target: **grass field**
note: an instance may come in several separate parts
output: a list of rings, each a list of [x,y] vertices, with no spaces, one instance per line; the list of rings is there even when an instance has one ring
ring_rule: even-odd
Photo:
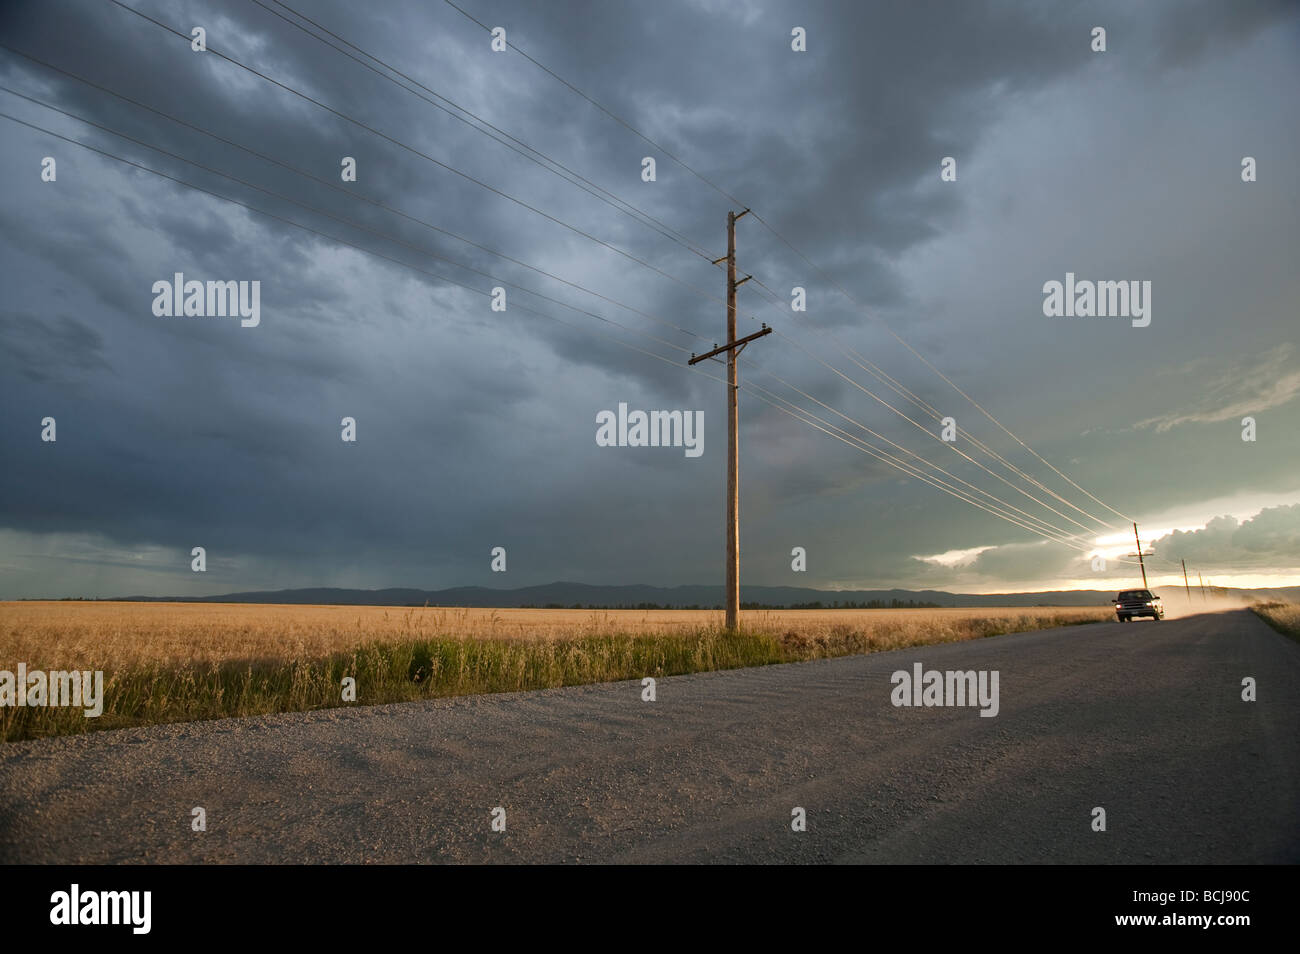
[[[1295,640],[1300,641],[1300,604],[1276,602],[1258,603],[1251,607],[1254,612],[1275,629],[1281,633]]]
[[[541,688],[798,661],[969,639],[1112,619],[1111,607],[744,611],[740,635],[724,632],[720,611],[686,611],[414,608],[235,604],[62,602],[0,603],[0,670],[100,670],[104,671],[104,710],[99,718],[86,718],[80,709],[33,706],[0,708],[0,741],[148,724]],[[356,679],[357,702],[342,701],[343,677]]]

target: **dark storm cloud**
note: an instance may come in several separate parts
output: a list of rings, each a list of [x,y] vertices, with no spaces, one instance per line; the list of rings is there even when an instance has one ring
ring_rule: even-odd
[[[40,316],[30,313],[0,315],[0,335],[6,343],[6,349],[0,357],[5,363],[7,374],[24,377],[36,383],[47,383],[55,375],[74,372],[81,374],[110,367],[103,357],[103,338],[95,329],[69,315]],[[76,378],[64,377],[61,383],[71,383]]]
[[[483,296],[4,122],[3,159],[22,186],[0,212],[0,253],[9,293],[3,306],[3,526],[28,535],[85,534],[50,551],[128,568],[113,546],[186,568],[191,545],[207,545],[214,570],[203,588],[188,573],[148,581],[196,591],[294,584],[522,584],[566,577],[597,581],[695,582],[715,577],[724,438],[718,382],[620,348],[605,333],[684,363],[686,355],[510,288],[510,310],[493,314]],[[1119,73],[1139,97],[1166,72],[1209,68],[1268,31],[1296,29],[1285,4],[1039,6],[1030,4],[481,4],[466,7],[759,212],[862,301],[900,325],[919,350],[960,377],[979,368],[979,396],[997,408],[1050,385],[1017,377],[1049,373],[991,335],[968,337],[967,315],[909,314],[917,290],[900,262],[963,226],[971,193],[938,187],[938,159],[998,151],[997,124],[1048,88],[1086,89]],[[3,111],[369,250],[485,291],[500,283],[524,285],[695,351],[721,338],[720,271],[252,3],[138,3],[134,6],[184,32],[203,24],[209,45],[392,137],[680,277],[690,290],[175,37],[113,4],[18,4],[3,14],[3,43],[323,180],[315,182],[18,56],[0,54],[2,83],[96,123],[238,179],[239,183],[0,93]],[[787,582],[790,545],[810,546],[816,582],[924,582],[946,572],[913,556],[987,543],[1022,545],[1026,536],[781,415],[746,392],[743,432],[746,567],[762,582]],[[369,7],[304,1],[291,6],[683,232],[711,257],[721,254],[727,200],[515,54],[491,54],[486,33],[444,4],[394,3]],[[834,330],[875,360],[898,359],[897,346],[751,219],[741,224],[741,266],[776,291],[776,310],[748,285],[741,296],[742,332],[761,318],[795,334],[786,296],[795,283],[809,287],[809,325]],[[1098,402],[1081,421],[1067,402],[1032,417],[1032,441],[1093,487],[1128,490],[1115,465],[1145,448],[1131,415],[1083,454],[1076,435],[1117,416]],[[746,354],[971,481],[988,479],[774,336]],[[622,401],[639,408],[705,408],[705,458],[596,448],[593,415]],[[262,325],[153,317],[151,285],[179,270],[189,278],[260,280]],[[638,316],[347,194],[355,192],[697,332],[697,338]],[[1190,497],[1228,493],[1241,481],[1205,442],[1184,449],[1199,475]],[[77,589],[88,577],[49,570],[48,583],[0,581],[0,596]],[[912,362],[906,382],[923,399],[947,408],[952,392]],[[981,574],[1027,572],[1033,561],[1007,549],[977,559]],[[1286,443],[1259,446],[1260,481],[1277,489]],[[1086,46],[1092,25],[1105,22],[1113,51],[1100,63]],[[510,547],[507,578],[485,572],[491,545]],[[58,184],[41,184],[31,175],[43,155],[58,156]],[[59,417],[59,443],[42,446],[35,424],[48,413]],[[809,53],[790,53],[791,26],[808,29]],[[343,415],[360,422],[356,446],[338,440]],[[1114,401],[1129,401],[1130,375],[1116,369]],[[339,181],[341,157],[358,159],[358,182]],[[658,182],[640,181],[644,155],[658,157]],[[803,333],[801,343],[829,357],[832,343]],[[1254,355],[1279,342],[1265,329]],[[525,304],[575,327],[524,312]]]

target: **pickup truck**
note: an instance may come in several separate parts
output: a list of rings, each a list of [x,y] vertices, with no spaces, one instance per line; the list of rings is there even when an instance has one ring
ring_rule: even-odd
[[[1146,589],[1124,591],[1120,592],[1115,599],[1115,608],[1118,620],[1122,622],[1130,622],[1134,617],[1149,616],[1155,621],[1161,620],[1164,616],[1164,611],[1160,598]]]

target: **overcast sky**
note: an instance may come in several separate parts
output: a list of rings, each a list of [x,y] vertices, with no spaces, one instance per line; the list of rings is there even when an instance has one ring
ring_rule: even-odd
[[[2,85],[136,141],[0,91],[0,111],[74,142],[0,118],[0,158],[7,185],[0,229],[0,597],[206,594],[299,586],[522,586],[564,579],[592,583],[721,583],[726,436],[724,367],[685,359],[725,339],[725,274],[707,260],[725,254],[727,210],[754,209],[737,227],[740,334],[774,326],[741,360],[742,582],[756,584],[995,591],[1133,586],[1131,517],[1153,541],[1153,583],[1171,583],[1178,558],[1223,586],[1300,584],[1300,97],[1300,8],[1285,2],[945,3],[457,2],[519,49],[493,52],[489,33],[446,3],[291,0],[290,7],[416,81],[621,199],[685,237],[675,242],[247,0],[129,3],[185,37],[106,1],[5,3],[0,42],[66,72],[0,49]],[[1055,543],[928,485],[766,404],[757,384],[894,453],[886,438],[1050,527],[1076,544]],[[703,454],[672,447],[598,447],[596,416],[625,402],[629,409],[703,411]],[[155,316],[154,284],[184,279],[260,282],[260,319]],[[1044,283],[1077,280],[1150,282],[1150,319],[1046,316]],[[865,371],[854,354],[963,429],[949,445],[938,420]],[[518,53],[521,49],[655,142],[654,147]],[[84,143],[245,205],[208,195],[74,144]],[[1043,485],[1030,484],[970,442],[975,437]],[[875,439],[770,374],[881,435]],[[807,289],[807,312],[791,312],[792,287]],[[506,573],[491,571],[492,548],[506,548]],[[490,309],[492,287],[506,287],[506,311]],[[193,547],[206,548],[206,573],[191,571]],[[806,549],[807,571],[791,570],[791,548]],[[204,27],[208,52],[191,50],[192,28]],[[341,180],[342,157],[356,159],[356,182]],[[342,441],[342,418],[356,419],[356,442]],[[1243,157],[1255,158],[1256,182],[1242,182]],[[943,157],[956,159],[956,181],[941,180]],[[806,52],[791,50],[793,28],[806,30]]]

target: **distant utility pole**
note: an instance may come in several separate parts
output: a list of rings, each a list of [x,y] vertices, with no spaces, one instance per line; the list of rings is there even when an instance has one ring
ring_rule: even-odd
[[[1141,569],[1144,589],[1149,589],[1146,576],[1141,543],[1138,534],[1138,528],[1135,521],[1133,525],[1135,536],[1135,540],[1137,544],[1137,554]]]
[[[1206,598],[1204,583],[1201,576],[1201,574],[1198,570],[1198,584],[1200,588],[1202,597],[1204,602]]]
[[[1185,563],[1185,559],[1180,559],[1181,562],[1185,580],[1185,590],[1190,603],[1190,591]]]
[[[699,356],[692,354],[688,364],[692,365],[725,352],[727,356],[728,386],[728,463],[726,509],[726,629],[734,632],[738,629],[739,607],[738,426],[738,385],[737,356],[747,343],[770,333],[772,329],[764,324],[761,331],[737,340],[736,335],[736,288],[752,276],[737,281],[735,255],[735,222],[751,210],[747,209],[738,215],[729,210],[727,220],[728,234],[727,255],[714,261],[714,265],[727,262],[727,338],[725,344]]]

